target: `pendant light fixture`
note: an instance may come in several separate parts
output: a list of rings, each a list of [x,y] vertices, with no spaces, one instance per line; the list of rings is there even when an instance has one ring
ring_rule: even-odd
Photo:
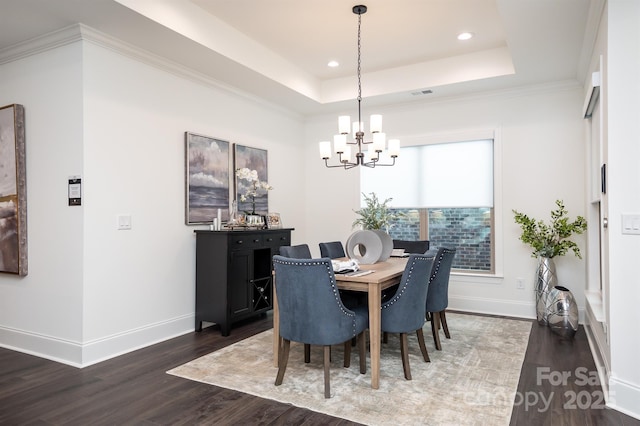
[[[358,166],[374,167],[379,166],[393,166],[400,151],[400,142],[396,139],[388,140],[388,153],[392,160],[392,163],[380,163],[380,154],[385,151],[386,135],[382,131],[382,115],[370,115],[370,131],[372,135],[372,141],[364,141],[364,124],[361,118],[361,103],[362,99],[361,80],[361,16],[367,11],[367,7],[363,5],[357,5],[352,8],[353,13],[358,15],[357,66],[358,94],[357,98],[358,106],[358,120],[352,123],[350,116],[340,116],[338,120],[339,134],[334,136],[333,152],[330,140],[320,142],[320,156],[325,162],[326,167],[331,168],[340,167],[348,169]],[[332,152],[338,155],[339,164],[330,165],[328,160],[332,157]],[[351,145],[355,145],[355,161],[351,162]],[[347,141],[347,136],[351,130],[353,135],[354,141]],[[366,145],[368,149],[364,151]]]

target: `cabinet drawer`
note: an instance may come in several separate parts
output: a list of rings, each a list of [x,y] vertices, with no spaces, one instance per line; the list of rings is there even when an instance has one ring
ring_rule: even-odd
[[[250,248],[260,247],[262,244],[262,236],[258,234],[247,233],[242,235],[235,235],[231,236],[231,241],[230,246],[231,250],[237,250],[241,249]]]
[[[288,232],[273,232],[263,236],[263,243],[265,246],[274,247],[287,246],[291,244],[290,233]]]

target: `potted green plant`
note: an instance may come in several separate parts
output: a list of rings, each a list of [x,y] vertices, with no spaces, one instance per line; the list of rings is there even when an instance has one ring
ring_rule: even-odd
[[[360,216],[353,223],[352,227],[361,226],[362,230],[355,231],[349,238],[346,245],[347,253],[350,258],[356,258],[360,263],[369,264],[387,260],[390,256],[393,249],[393,239],[388,235],[388,230],[392,225],[392,221],[402,216],[400,212],[393,212],[388,205],[392,198],[388,198],[383,201],[379,200],[376,194],[372,192],[368,195],[363,193],[366,206],[354,212]]]
[[[353,227],[360,225],[364,230],[384,230],[386,233],[392,225],[392,221],[403,216],[402,212],[393,212],[387,204],[392,201],[392,198],[388,198],[381,202],[375,193],[372,192],[368,195],[363,193],[363,195],[366,205],[365,207],[355,211],[360,217],[353,222]]]
[[[582,234],[587,228],[587,223],[584,217],[578,215],[575,220],[570,220],[566,209],[562,200],[556,200],[557,209],[551,212],[551,223],[546,223],[541,220],[534,219],[523,213],[513,210],[515,222],[520,225],[522,232],[519,240],[533,247],[532,257],[538,257],[538,264],[535,287],[536,299],[536,314],[539,324],[547,326],[547,295],[557,284],[557,280],[553,258],[557,256],[562,256],[572,250],[576,257],[581,258],[580,250],[576,243],[570,239],[573,235]]]

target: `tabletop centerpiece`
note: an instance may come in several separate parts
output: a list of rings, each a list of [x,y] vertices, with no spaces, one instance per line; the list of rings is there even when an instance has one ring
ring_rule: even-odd
[[[346,245],[347,253],[350,258],[356,258],[360,263],[369,264],[387,260],[390,256],[393,249],[393,241],[388,232],[392,225],[393,220],[403,216],[403,213],[392,211],[389,205],[393,198],[387,198],[382,202],[373,191],[369,195],[362,193],[366,205],[354,212],[360,216],[352,223],[353,228],[359,226],[363,229],[354,232],[348,239]]]

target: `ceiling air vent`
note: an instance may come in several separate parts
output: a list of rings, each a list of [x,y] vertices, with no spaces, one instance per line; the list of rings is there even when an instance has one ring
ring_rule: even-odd
[[[414,96],[420,96],[424,95],[431,94],[433,93],[431,89],[425,89],[423,90],[410,93]]]

